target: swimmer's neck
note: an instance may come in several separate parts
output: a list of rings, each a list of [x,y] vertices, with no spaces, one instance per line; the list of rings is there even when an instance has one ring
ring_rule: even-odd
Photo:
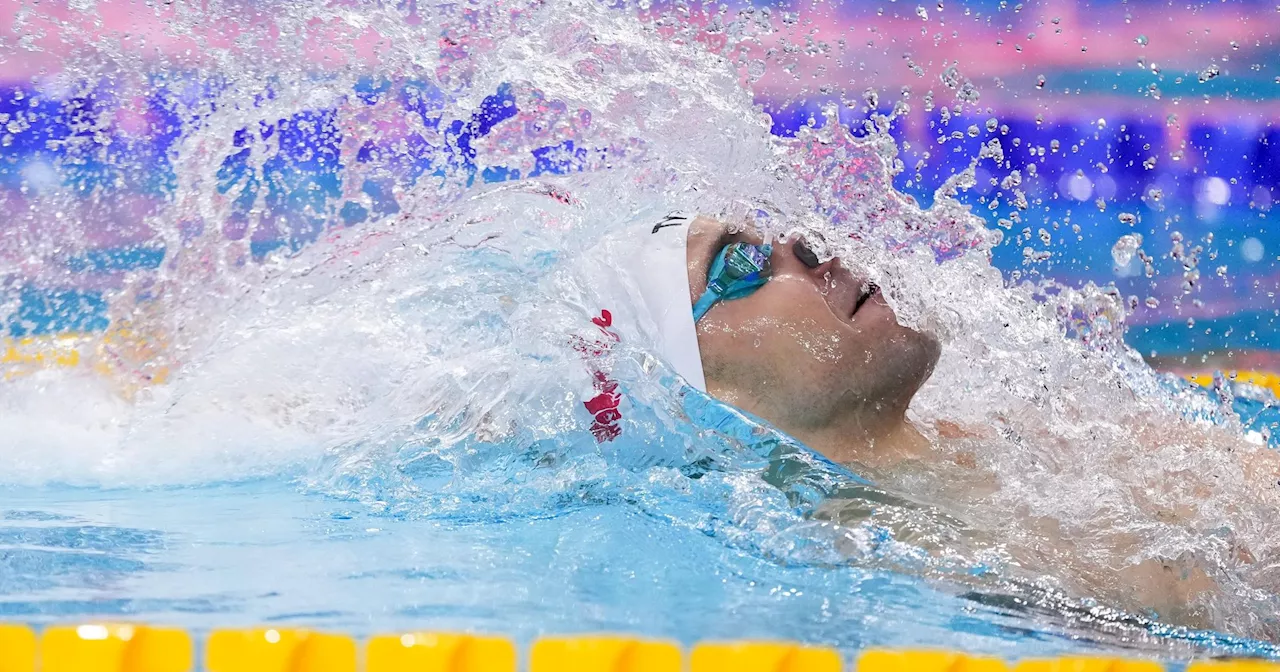
[[[905,462],[930,458],[934,451],[932,443],[919,432],[906,417],[908,399],[899,404],[868,403],[846,408],[832,416],[789,417],[757,396],[744,395],[738,390],[717,385],[714,380],[708,380],[708,395],[769,421],[784,432],[833,461],[845,464],[855,463],[874,469],[891,468]]]
[[[905,409],[893,409],[875,413],[850,413],[824,427],[802,430],[793,434],[806,445],[834,461],[843,464],[855,463],[875,469],[888,469],[904,462],[926,458],[933,454],[933,444],[906,418]]]

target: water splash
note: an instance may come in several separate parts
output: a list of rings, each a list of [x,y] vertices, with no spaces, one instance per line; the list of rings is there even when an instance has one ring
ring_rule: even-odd
[[[997,583],[1054,611],[1097,597],[1123,615],[1153,606],[1159,618],[1254,635],[1274,635],[1277,494],[1261,464],[1266,446],[1246,439],[1230,407],[1153,372],[1122,342],[1127,303],[1111,288],[1006,281],[989,261],[1003,237],[956,198],[977,184],[977,167],[1003,161],[1004,142],[991,137],[925,208],[891,184],[904,169],[889,115],[874,113],[851,131],[834,108],[792,138],[777,138],[744,83],[788,68],[784,56],[762,71],[752,53],[805,43],[789,13],[742,12],[735,19],[682,17],[679,8],[610,8],[597,3],[323,7],[285,1],[268,14],[213,2],[200,9],[179,3],[141,7],[148,30],[87,34],[25,105],[73,121],[67,137],[27,138],[24,113],[8,121],[6,142],[53,142],[63,150],[24,165],[21,190],[3,196],[18,216],[0,260],[5,289],[78,281],[85,264],[98,268],[114,345],[95,349],[86,371],[40,371],[3,386],[6,481],[160,485],[281,475],[394,516],[533,517],[618,497],[778,561],[884,567],[942,578],[995,595]],[[609,354],[610,371],[629,391],[625,439],[601,446],[591,436],[582,406],[594,381],[570,343],[593,334],[593,284],[571,262],[603,234],[675,208],[755,221],[770,234],[801,229],[870,271],[905,322],[939,333],[946,345],[935,375],[913,407],[913,417],[930,431],[939,462],[894,470],[860,470],[875,486],[826,465],[769,459],[783,439],[738,417],[745,434],[696,425],[643,342],[629,342]],[[19,14],[14,25],[68,35],[106,15],[93,5]],[[128,244],[159,261],[132,265],[93,256],[91,241]],[[977,88],[953,66],[940,79],[963,106],[977,104]],[[1195,584],[1132,589],[1171,571],[1196,576]],[[191,47],[143,58],[157,40]],[[73,418],[62,405],[70,395],[84,402]],[[143,138],[164,139],[158,153]]]

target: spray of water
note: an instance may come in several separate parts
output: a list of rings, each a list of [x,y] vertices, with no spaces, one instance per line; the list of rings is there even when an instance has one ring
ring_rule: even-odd
[[[893,115],[873,115],[855,138],[831,109],[827,122],[778,139],[745,84],[762,76],[761,51],[802,42],[790,16],[754,10],[690,21],[680,7],[610,7],[590,2],[441,5],[254,4],[132,4],[127,11],[145,30],[96,29],[111,3],[77,3],[65,10],[25,7],[13,20],[32,35],[49,29],[78,40],[29,102],[79,119],[56,159],[26,166],[22,189],[2,196],[15,224],[0,242],[0,275],[8,290],[83,281],[72,263],[104,239],[156,251],[156,268],[111,271],[95,279],[108,294],[109,335],[87,348],[89,366],[23,375],[0,387],[0,472],[9,483],[167,484],[288,474],[314,489],[400,514],[521,515],[618,497],[786,562],[885,564],[973,586],[986,595],[1009,591],[1106,619],[1102,606],[1251,636],[1276,633],[1276,460],[1219,405],[1154,373],[1122,343],[1125,301],[1108,288],[1006,283],[988,255],[1003,238],[953,197],[975,183],[973,167],[952,177],[927,210],[891,187],[903,165],[888,133]],[[700,426],[644,342],[626,342],[589,366],[573,344],[599,339],[597,288],[610,279],[585,275],[574,261],[606,233],[678,209],[752,222],[771,235],[799,230],[874,276],[904,322],[940,335],[944,356],[911,410],[938,459],[884,468],[856,465],[871,487],[805,457],[779,458],[787,441],[742,419],[743,434]],[[598,444],[581,403],[593,395],[593,366],[607,368],[629,391],[623,438]],[[977,101],[973,85],[953,70],[943,80],[960,105]],[[993,138],[973,162],[998,161],[1004,148]],[[692,520],[676,504],[691,501],[707,514]],[[145,149],[159,135],[172,141],[160,155]]]

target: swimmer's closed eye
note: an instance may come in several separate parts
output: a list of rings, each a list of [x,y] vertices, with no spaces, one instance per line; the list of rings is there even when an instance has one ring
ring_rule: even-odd
[[[730,300],[748,296],[766,283],[771,275],[770,256],[773,248],[770,244],[760,245],[739,242],[727,245],[717,254],[708,273],[707,288],[693,307],[694,322],[700,320],[718,300]]]

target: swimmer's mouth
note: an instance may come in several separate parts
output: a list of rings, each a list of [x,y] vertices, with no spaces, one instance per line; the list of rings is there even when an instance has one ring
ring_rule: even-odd
[[[861,290],[852,312],[851,316],[856,315],[858,311],[868,299],[879,293],[879,287],[873,283],[866,283]]]

